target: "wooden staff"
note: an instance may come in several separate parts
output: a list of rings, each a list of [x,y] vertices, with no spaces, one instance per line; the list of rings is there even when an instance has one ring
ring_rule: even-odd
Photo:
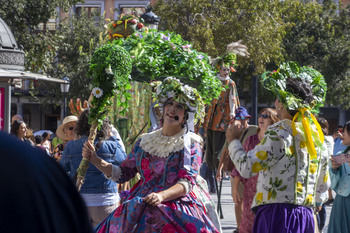
[[[122,94],[125,93],[130,86],[129,77],[132,66],[130,54],[123,48],[114,44],[106,44],[97,49],[94,53],[90,62],[90,69],[89,73],[93,78],[92,82],[95,87],[92,91],[91,110],[89,116],[89,122],[91,125],[88,141],[93,145],[97,134],[97,129],[102,123],[102,119],[104,119],[108,113],[109,109],[108,100],[119,90]],[[76,186],[79,192],[84,182],[85,176],[90,163],[87,159],[83,158],[81,161],[76,173]],[[127,102],[128,98],[125,98],[125,103],[123,102],[124,107],[127,108]]]
[[[80,163],[79,167],[77,170],[77,175],[76,186],[78,190],[79,192],[80,190],[82,185],[83,185],[86,173],[90,163],[86,158],[83,158]],[[98,122],[96,121],[94,121],[90,129],[90,131],[88,139],[91,144],[93,144],[97,134]]]

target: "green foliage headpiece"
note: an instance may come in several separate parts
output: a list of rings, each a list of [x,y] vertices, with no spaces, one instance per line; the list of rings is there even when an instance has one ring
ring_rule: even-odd
[[[163,82],[158,85],[156,91],[156,97],[158,101],[162,108],[167,99],[172,98],[176,101],[187,106],[190,112],[194,112],[195,116],[195,123],[200,122],[203,120],[205,113],[204,108],[204,104],[201,97],[196,88],[191,87],[180,82],[180,80],[173,77],[169,77],[165,79],[164,78]]]
[[[219,58],[217,66],[218,71],[221,67],[229,67],[231,71],[232,72],[236,72],[236,54],[232,53],[228,53]]]
[[[210,104],[211,100],[218,97],[222,90],[222,86],[221,81],[217,79],[215,74],[209,62],[209,57],[204,53],[195,50],[188,41],[183,40],[180,35],[167,31],[154,31],[152,30],[148,33],[135,33],[126,39],[113,41],[113,43],[121,45],[129,52],[132,57],[133,70],[131,75],[134,80],[148,83],[155,80],[161,81],[167,77],[175,77],[183,83],[196,88],[202,99],[205,104]]]
[[[91,105],[93,106],[89,115],[89,122],[96,120],[100,123],[102,123],[108,112],[109,108],[112,104],[110,98],[115,95],[118,90],[124,98],[120,101],[118,101],[118,105],[126,107],[128,99],[131,97],[127,90],[131,88],[129,78],[132,67],[130,54],[122,47],[112,44],[106,44],[97,49],[92,56],[90,63],[90,69],[89,74],[93,76],[92,83],[94,88],[92,92],[93,98]]]
[[[211,60],[211,62],[212,66],[216,68],[219,71],[221,67],[226,66],[224,67],[229,67],[231,72],[236,72],[236,61],[237,55],[239,55],[245,57],[249,57],[250,55],[247,50],[247,46],[243,45],[241,40],[240,40],[236,42],[233,42],[227,45],[226,50],[222,56],[216,58]]]
[[[262,74],[261,79],[265,88],[271,91],[282,103],[286,109],[292,110],[296,110],[304,108],[309,108],[312,112],[317,113],[320,107],[324,105],[325,97],[326,97],[327,85],[322,74],[318,71],[310,67],[305,66],[301,67],[295,62],[285,62],[280,65],[277,71],[268,71]],[[305,99],[293,93],[288,89],[287,80],[288,78],[293,79],[297,79],[305,83],[311,87],[313,98],[306,102]]]

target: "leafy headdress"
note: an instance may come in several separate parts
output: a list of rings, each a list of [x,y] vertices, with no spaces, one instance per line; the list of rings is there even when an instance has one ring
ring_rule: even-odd
[[[156,92],[156,99],[162,108],[167,99],[172,98],[176,101],[187,106],[189,112],[194,113],[194,124],[203,120],[205,113],[204,108],[204,104],[201,97],[196,88],[191,87],[180,82],[180,80],[173,77],[168,77],[161,82],[157,87]]]
[[[133,69],[131,75],[133,80],[141,82],[161,81],[168,77],[175,77],[183,83],[196,88],[202,99],[205,104],[210,104],[211,100],[218,97],[222,90],[222,84],[217,78],[210,64],[208,55],[193,49],[191,44],[183,39],[180,35],[169,31],[155,31],[151,30],[147,33],[145,32],[141,33],[137,32],[130,36],[126,39],[114,40],[113,43],[120,45],[126,49],[131,54]]]
[[[237,67],[236,61],[237,55],[239,55],[245,57],[249,57],[250,55],[247,51],[247,46],[241,44],[242,40],[239,40],[239,41],[228,44],[226,50],[223,55],[220,56],[212,60],[211,63],[218,71],[222,67],[229,67],[231,72],[236,72],[236,65]]]
[[[276,71],[268,71],[261,75],[261,80],[264,87],[272,92],[276,96],[286,109],[298,112],[293,116],[293,136],[297,135],[297,130],[304,134],[306,146],[311,157],[311,159],[316,159],[317,155],[314,144],[314,141],[318,147],[321,147],[324,140],[324,136],[320,126],[315,117],[312,113],[318,113],[320,108],[324,103],[327,89],[327,85],[322,74],[318,71],[310,67],[305,66],[301,67],[295,62],[286,62],[281,64]],[[297,79],[302,84],[307,84],[312,91],[312,96],[307,98],[299,96],[288,87],[288,83],[292,79]]]
[[[318,113],[320,107],[323,106],[326,97],[327,85],[322,74],[318,71],[310,67],[305,66],[301,67],[295,62],[285,62],[280,65],[277,71],[268,71],[262,74],[261,79],[262,77],[263,86],[270,91],[279,99],[286,109],[293,110],[297,110],[305,107],[310,109],[314,113]],[[307,102],[302,98],[296,95],[292,92],[288,90],[287,83],[287,78],[298,79],[304,82],[308,83],[311,87],[313,96],[313,100]]]

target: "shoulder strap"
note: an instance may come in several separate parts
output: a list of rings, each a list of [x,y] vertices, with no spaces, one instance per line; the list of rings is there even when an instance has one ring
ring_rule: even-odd
[[[248,131],[248,127],[244,132],[242,136],[241,137],[240,142],[243,143],[243,141]]]

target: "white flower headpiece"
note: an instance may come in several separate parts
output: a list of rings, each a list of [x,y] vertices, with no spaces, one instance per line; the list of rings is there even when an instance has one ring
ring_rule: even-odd
[[[173,77],[169,77],[165,79],[164,78],[163,82],[158,85],[156,91],[156,97],[162,108],[167,99],[172,98],[176,101],[187,106],[189,111],[195,113],[195,123],[202,122],[205,114],[203,101],[196,88],[191,87],[180,82],[180,80]]]

